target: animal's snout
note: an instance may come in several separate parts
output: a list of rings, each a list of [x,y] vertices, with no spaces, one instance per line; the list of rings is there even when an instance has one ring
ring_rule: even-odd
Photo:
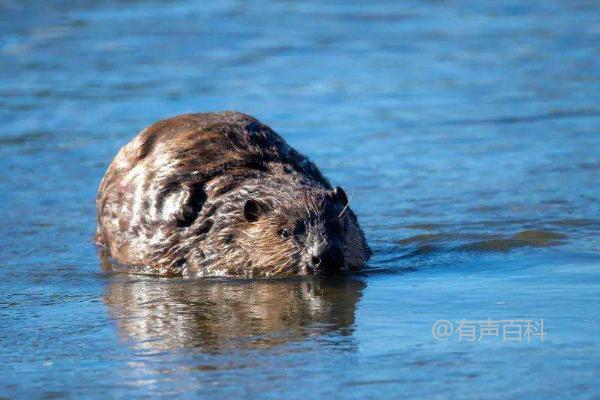
[[[330,246],[312,255],[310,259],[311,267],[315,270],[319,272],[335,272],[341,270],[343,267],[343,254],[340,248],[336,246]]]

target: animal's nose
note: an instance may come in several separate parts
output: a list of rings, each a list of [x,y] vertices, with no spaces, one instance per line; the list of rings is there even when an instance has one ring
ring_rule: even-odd
[[[311,256],[310,261],[312,267],[316,270],[322,272],[334,272],[338,271],[343,268],[343,255],[341,251],[337,246],[333,246],[328,248],[321,252]]]
[[[318,267],[321,263],[321,258],[317,256],[312,256],[311,258],[311,262],[313,267]]]

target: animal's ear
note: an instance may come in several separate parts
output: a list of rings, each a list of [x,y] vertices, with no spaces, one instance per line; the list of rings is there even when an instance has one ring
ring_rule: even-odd
[[[256,200],[252,199],[247,199],[244,205],[244,215],[245,219],[249,222],[253,222],[259,219],[261,215],[268,211],[268,207],[264,204]]]
[[[344,190],[339,186],[338,186],[334,189],[333,194],[333,198],[344,206],[348,205],[348,199],[346,194]]]

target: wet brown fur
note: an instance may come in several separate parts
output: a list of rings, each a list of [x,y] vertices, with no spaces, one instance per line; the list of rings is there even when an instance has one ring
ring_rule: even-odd
[[[310,256],[330,254],[339,247],[341,254],[333,258],[346,270],[361,268],[371,255],[354,213],[348,206],[346,197],[341,189],[333,189],[314,164],[293,149],[271,129],[250,116],[235,112],[183,114],[158,122],[145,129],[121,149],[109,167],[101,184],[97,198],[98,222],[96,240],[113,259],[136,270],[167,276],[231,276],[264,277],[320,272],[310,265]],[[290,230],[302,225],[306,233],[284,240],[281,235],[285,226]]]

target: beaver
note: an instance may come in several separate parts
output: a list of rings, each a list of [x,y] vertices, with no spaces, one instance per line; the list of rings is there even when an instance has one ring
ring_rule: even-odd
[[[97,200],[98,225],[95,237],[97,243],[112,259],[133,271],[164,276],[197,277],[220,276],[251,277],[267,277],[317,274],[361,269],[369,259],[371,252],[356,216],[349,206],[347,195],[339,186],[334,188],[311,161],[291,147],[273,130],[253,117],[237,112],[221,112],[186,114],[157,122],[143,130],[120,150],[110,165],[100,185]]]

